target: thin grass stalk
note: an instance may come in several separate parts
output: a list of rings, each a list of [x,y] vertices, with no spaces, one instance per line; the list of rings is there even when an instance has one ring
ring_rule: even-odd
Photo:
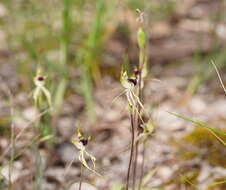
[[[39,114],[34,120],[29,122],[26,126],[24,126],[21,130],[16,136],[14,135],[15,136],[14,141],[14,145],[21,136],[26,129],[34,122],[38,119],[49,110],[45,110],[45,111]],[[12,144],[10,142],[10,144],[5,150],[2,154],[0,158],[0,161],[2,161],[2,160],[5,156],[11,149],[12,148]]]
[[[210,59],[214,59],[217,64],[217,68],[220,69],[223,67],[226,59],[226,48],[222,48],[222,49],[217,48],[219,46],[214,47],[218,50],[216,52],[215,50],[211,53],[210,51],[209,56],[207,56],[204,60],[205,62],[209,62]],[[204,73],[198,78],[194,81],[193,86],[193,90],[194,94],[196,92],[198,88],[201,83],[206,81],[210,79],[214,73],[212,67],[207,67]]]
[[[214,67],[218,77],[221,85],[225,93],[226,93],[226,88],[225,87],[222,79],[217,67],[213,61],[211,61],[211,62]]]
[[[131,132],[132,130],[131,144],[130,157],[129,164],[127,174],[126,186],[126,190],[130,189],[129,188],[130,174],[130,173],[132,165],[133,155],[134,151],[134,147],[135,133],[134,118],[134,108],[132,108],[133,110],[132,109],[130,114],[131,126]]]
[[[13,170],[13,164],[15,152],[15,133],[14,128],[15,128],[13,119],[14,115],[14,98],[11,91],[8,86],[7,87],[0,76],[0,81],[2,85],[1,87],[3,91],[9,98],[10,117],[11,121],[10,128],[10,143],[9,147],[11,148],[10,151],[9,169],[7,170],[9,171],[8,175],[9,183],[8,188],[9,190],[13,190],[12,176]],[[5,156],[3,155],[0,157],[2,158]]]
[[[34,137],[33,138],[31,141],[32,142],[30,142],[23,147],[21,149],[14,157],[14,160],[18,158],[18,157],[22,155],[23,152],[25,152],[26,148],[31,147],[32,147],[34,143],[38,143],[38,141],[40,137],[40,135]]]
[[[12,146],[10,153],[9,169],[9,177],[8,175],[9,179],[9,190],[13,190],[12,176],[13,168],[14,154],[15,150],[14,152],[15,148],[14,134],[14,130],[13,128],[15,127],[12,127],[13,123],[11,126],[11,141],[10,139]]]
[[[54,107],[55,109],[54,111],[56,118],[59,114],[60,110],[63,103],[64,96],[66,89],[67,84],[68,82],[66,76],[66,68],[69,61],[68,60],[70,37],[70,25],[71,21],[70,12],[70,6],[71,0],[63,0],[62,20],[62,31],[60,49],[60,63],[62,66],[62,71],[60,74],[60,79],[59,83],[56,88],[56,91],[54,99]]]
[[[65,66],[68,62],[68,57],[69,41],[70,24],[70,1],[72,0],[64,0],[63,3],[62,21],[63,27],[63,28],[61,40],[61,48],[62,58],[61,63]]]
[[[103,31],[104,26],[103,19],[106,11],[105,8],[105,1],[103,0],[97,0],[96,5],[96,10],[95,17],[93,21],[94,24],[93,24],[90,35],[89,36],[87,44],[89,50],[88,51],[89,57],[87,62],[88,66],[90,69],[90,73],[92,76],[92,78],[96,85],[99,85],[101,81],[101,74],[100,69],[98,63],[94,63],[93,61],[95,58],[96,54],[96,50],[98,47],[98,43],[99,45],[101,41],[101,35]]]
[[[95,123],[96,119],[96,114],[93,108],[94,108],[93,95],[92,97],[93,90],[92,79],[90,73],[90,71],[86,64],[82,64],[81,66],[82,74],[81,79],[82,91],[85,101],[86,106],[86,110],[87,114],[92,122]]]
[[[11,131],[10,144],[12,144],[11,150],[10,153],[9,170],[9,190],[13,190],[14,189],[13,186],[12,179],[13,165],[15,150],[15,140],[14,136],[15,136],[13,117],[14,116],[13,99],[11,91],[8,88],[7,92],[8,91],[10,102],[10,107],[11,123]]]
[[[99,65],[95,61],[96,59],[98,46],[101,42],[101,34],[103,30],[103,21],[105,10],[104,8],[105,2],[104,0],[98,0],[96,3],[96,11],[95,16],[93,20],[93,24],[91,28],[91,32],[89,33],[85,48],[81,49],[81,53],[82,59],[78,60],[82,63],[81,65],[82,77],[81,75],[82,91],[85,100],[86,108],[87,113],[92,123],[96,123],[96,114],[93,108],[93,88],[94,83],[98,86],[101,82],[101,73],[99,67]]]

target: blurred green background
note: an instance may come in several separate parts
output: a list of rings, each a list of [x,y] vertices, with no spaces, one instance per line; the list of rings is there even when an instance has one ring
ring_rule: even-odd
[[[98,123],[95,110],[96,100],[94,96],[95,92],[101,89],[105,91],[104,86],[108,80],[118,83],[122,64],[127,65],[129,69],[134,67],[137,63],[139,58],[136,36],[138,26],[136,19],[138,15],[136,9],[144,11],[146,39],[146,53],[148,57],[149,76],[154,78],[164,76],[164,70],[170,69],[175,77],[180,75],[178,68],[186,64],[187,75],[183,73],[188,80],[182,90],[183,94],[182,98],[184,102],[190,100],[196,93],[201,92],[200,88],[203,84],[208,85],[217,80],[216,72],[210,63],[213,59],[225,80],[226,62],[226,4],[225,0],[0,0],[0,76],[11,89],[19,100],[19,93],[24,92],[28,99],[26,105],[17,105],[22,109],[32,104],[27,95],[31,93],[34,87],[33,78],[39,65],[43,68],[45,73],[48,77],[47,86],[52,95],[53,103],[53,119],[46,118],[45,123],[55,127],[60,116],[66,114],[62,108],[65,101],[70,95],[75,94],[77,99],[82,101],[82,108],[78,112],[85,112],[88,119],[93,124]],[[196,146],[202,147],[198,140],[203,133],[198,130],[185,137],[187,142],[194,136]],[[219,95],[223,93],[219,83],[214,83],[213,88],[209,94]],[[9,114],[6,116],[1,113],[0,125],[6,127],[9,123]],[[210,137],[206,135],[206,144],[211,143],[211,148],[215,149],[215,141]],[[9,131],[1,126],[0,135],[5,136],[9,135]],[[181,155],[189,159],[197,156],[189,153]],[[219,154],[220,161],[224,167],[226,163],[221,160],[223,156]],[[215,158],[210,157],[211,161],[215,164]],[[10,65],[9,70],[5,69],[5,65]],[[183,150],[183,146],[178,148]]]
[[[109,1],[99,0],[63,0],[59,1],[55,0],[3,0],[1,2],[0,17],[2,41],[1,54],[6,56],[12,62],[16,63],[16,68],[23,80],[22,88],[30,89],[32,84],[31,79],[37,67],[37,62],[42,64],[50,78],[54,78],[54,82],[51,87],[57,114],[59,112],[64,94],[71,90],[82,94],[85,100],[87,110],[92,118],[93,116],[92,89],[101,85],[101,79],[106,75],[118,79],[120,68],[123,63],[136,64],[137,60],[137,48],[135,34],[137,28],[136,23],[137,12],[134,10],[139,9],[145,12],[145,26],[148,39],[147,53],[149,57],[149,63],[150,67],[155,64],[165,65],[189,61],[194,71],[194,76],[193,76],[187,90],[189,94],[193,94],[197,89],[201,82],[210,78],[212,73],[209,63],[212,58],[220,68],[225,68],[225,62],[226,56],[224,44],[225,38],[225,14],[223,10],[225,5],[223,0],[209,1],[185,1],[181,2],[177,0],[152,0],[148,1],[132,0]],[[2,61],[4,56],[0,56]]]

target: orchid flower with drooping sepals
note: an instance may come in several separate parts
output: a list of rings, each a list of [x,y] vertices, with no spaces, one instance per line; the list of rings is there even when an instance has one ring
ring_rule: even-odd
[[[40,106],[42,99],[43,94],[46,99],[48,103],[49,107],[51,107],[52,106],[51,95],[49,91],[45,86],[46,78],[46,76],[44,76],[42,71],[39,67],[36,74],[36,76],[34,78],[34,83],[36,87],[34,90],[33,94],[33,98],[35,103],[35,106],[38,107]]]
[[[135,77],[130,77],[129,79],[127,72],[123,70],[122,69],[121,74],[120,81],[122,85],[125,89],[130,89],[132,90],[136,85],[137,84],[136,79]]]
[[[125,92],[129,106],[129,109],[134,109],[135,111],[138,115],[142,123],[144,124],[144,122],[142,118],[141,113],[137,108],[137,104],[138,105],[144,110],[144,107],[139,98],[136,94],[135,90],[137,83],[136,72],[135,74],[135,78],[134,76],[128,77],[128,76],[127,72],[122,69],[121,72],[120,81],[122,85],[125,89],[125,90],[120,96],[124,94]]]
[[[137,104],[138,103],[143,109],[143,106],[136,94],[135,92],[135,88],[137,84],[137,80],[134,76],[128,77],[128,75],[126,71],[122,70],[121,73],[120,81],[122,85],[125,89],[126,96],[130,107],[132,108],[136,108]]]
[[[122,70],[121,73],[120,81],[122,85],[125,89],[126,96],[130,107],[134,107],[136,106],[136,102],[134,98],[134,90],[137,83],[136,80],[137,79],[129,78],[127,72]]]
[[[96,163],[96,158],[88,152],[86,150],[86,146],[91,138],[90,136],[88,137],[84,137],[86,136],[82,135],[79,129],[79,127],[77,133],[77,137],[76,139],[71,141],[73,145],[74,144],[75,145],[78,150],[79,148],[79,160],[84,167],[85,167],[97,175],[102,177],[99,173],[95,171],[96,166],[95,161]],[[92,168],[89,166],[85,158],[86,157],[88,157],[92,162]]]

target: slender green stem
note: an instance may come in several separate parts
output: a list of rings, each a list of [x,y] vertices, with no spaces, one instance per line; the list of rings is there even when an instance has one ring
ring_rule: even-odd
[[[14,114],[13,103],[13,98],[11,93],[9,90],[10,99],[11,119],[11,135],[10,139],[11,145],[12,145],[10,154],[9,169],[9,190],[13,190],[12,176],[13,168],[14,155],[15,151],[15,142],[14,135],[15,137],[14,132],[14,125],[13,118]]]
[[[128,190],[129,187],[130,175],[131,168],[133,156],[134,148],[134,142],[135,132],[134,121],[134,117],[133,112],[134,114],[133,109],[130,114],[131,126],[132,133],[131,142],[131,146],[130,157],[128,169],[127,174],[126,186],[126,190]]]
[[[14,153],[15,144],[14,146],[13,143],[14,145],[14,141],[13,137],[14,139],[14,133],[12,128],[11,133],[11,140],[12,146],[10,155],[9,168],[9,190],[13,190],[12,176],[13,168]]]
[[[35,177],[34,186],[34,190],[42,190],[43,180],[43,176],[44,178],[43,173],[44,175],[43,167],[43,163],[42,158],[39,151],[38,142],[34,143],[33,145],[35,157]]]
[[[43,165],[42,156],[40,155],[39,148],[39,141],[34,141],[34,144],[32,144],[33,152],[35,156],[35,173],[33,185],[33,189],[36,190],[40,190],[42,189],[43,177]],[[36,107],[37,111],[38,110],[40,116],[38,121],[37,119],[34,124],[35,126],[34,131],[35,135],[37,132],[41,138],[46,136],[49,135],[48,132],[48,128],[46,128],[47,126],[45,125],[46,123],[45,117],[48,112],[44,112],[44,110],[42,110],[42,105],[40,104],[39,103]],[[42,114],[40,113],[46,113]]]

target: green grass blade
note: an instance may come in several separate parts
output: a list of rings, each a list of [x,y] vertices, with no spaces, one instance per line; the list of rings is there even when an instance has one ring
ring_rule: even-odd
[[[61,62],[64,66],[65,65],[68,63],[69,42],[70,36],[70,4],[71,0],[64,0],[63,3],[62,20],[63,28],[62,28],[61,45]]]
[[[181,175],[183,181],[184,181],[189,184],[196,190],[201,190],[198,186],[193,183],[185,176]]]
[[[208,188],[218,185],[222,184],[226,184],[226,180],[222,181],[220,181],[212,183],[208,185]]]
[[[226,146],[226,142],[219,136],[217,135],[220,134],[224,136],[226,136],[226,133],[222,131],[208,126],[202,122],[195,120],[193,120],[178,114],[170,112],[167,113],[171,113],[169,114],[173,115],[184,120],[192,123],[198,126],[202,127],[206,129],[213,135],[225,146]]]
[[[142,187],[146,186],[147,184],[156,172],[157,170],[157,168],[153,168],[155,169],[150,170],[146,176],[144,176],[144,178],[142,180]]]
[[[67,80],[65,79],[63,79],[59,82],[57,90],[55,93],[53,104],[54,110],[53,110],[55,115],[58,116],[60,112],[60,110],[64,100],[64,97],[67,85]]]

